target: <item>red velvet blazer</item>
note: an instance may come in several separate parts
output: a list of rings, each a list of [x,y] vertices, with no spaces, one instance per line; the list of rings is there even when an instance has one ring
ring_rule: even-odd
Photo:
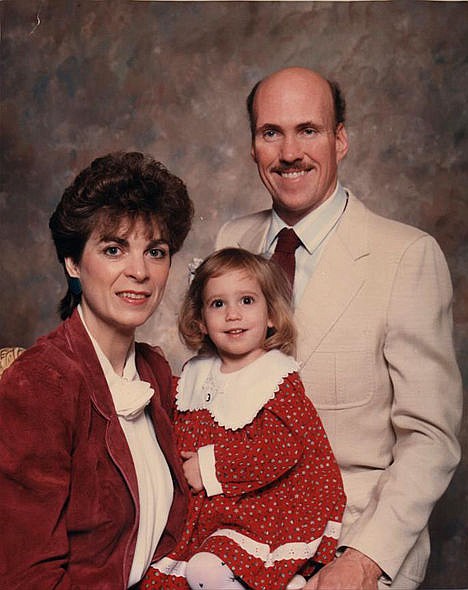
[[[114,408],[111,395],[93,347],[76,311],[72,317],[29,349],[4,373],[0,383],[0,576],[2,587],[44,590],[51,588],[117,590],[126,588],[134,553],[139,519],[138,487],[131,454]],[[154,556],[157,560],[174,547],[185,523],[187,490],[174,442],[171,421],[171,371],[166,361],[146,344],[136,344],[136,364],[141,379],[149,382],[155,391],[149,408],[158,441],[171,469],[174,487],[174,498],[167,525]]]

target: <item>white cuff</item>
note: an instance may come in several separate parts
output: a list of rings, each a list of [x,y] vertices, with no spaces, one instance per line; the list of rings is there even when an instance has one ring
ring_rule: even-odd
[[[223,493],[222,487],[216,476],[214,446],[213,444],[198,448],[198,452],[199,464],[201,476],[207,496],[217,495]]]

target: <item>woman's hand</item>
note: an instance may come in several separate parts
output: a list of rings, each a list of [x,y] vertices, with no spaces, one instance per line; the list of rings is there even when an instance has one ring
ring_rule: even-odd
[[[204,487],[201,475],[199,464],[198,454],[196,452],[188,451],[182,451],[181,455],[184,462],[183,467],[184,474],[188,484],[194,493],[198,493],[204,489]]]

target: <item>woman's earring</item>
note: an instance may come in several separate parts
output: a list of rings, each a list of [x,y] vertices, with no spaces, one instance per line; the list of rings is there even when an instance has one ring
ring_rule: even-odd
[[[68,282],[69,288],[70,290],[73,295],[77,296],[81,295],[82,291],[80,279],[76,277],[68,277]]]

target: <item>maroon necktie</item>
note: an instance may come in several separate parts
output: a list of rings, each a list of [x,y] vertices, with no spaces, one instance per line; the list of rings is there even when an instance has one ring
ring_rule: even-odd
[[[279,232],[276,247],[274,253],[270,259],[273,260],[282,267],[289,279],[291,286],[294,284],[295,264],[295,252],[301,242],[293,229],[285,227]]]

